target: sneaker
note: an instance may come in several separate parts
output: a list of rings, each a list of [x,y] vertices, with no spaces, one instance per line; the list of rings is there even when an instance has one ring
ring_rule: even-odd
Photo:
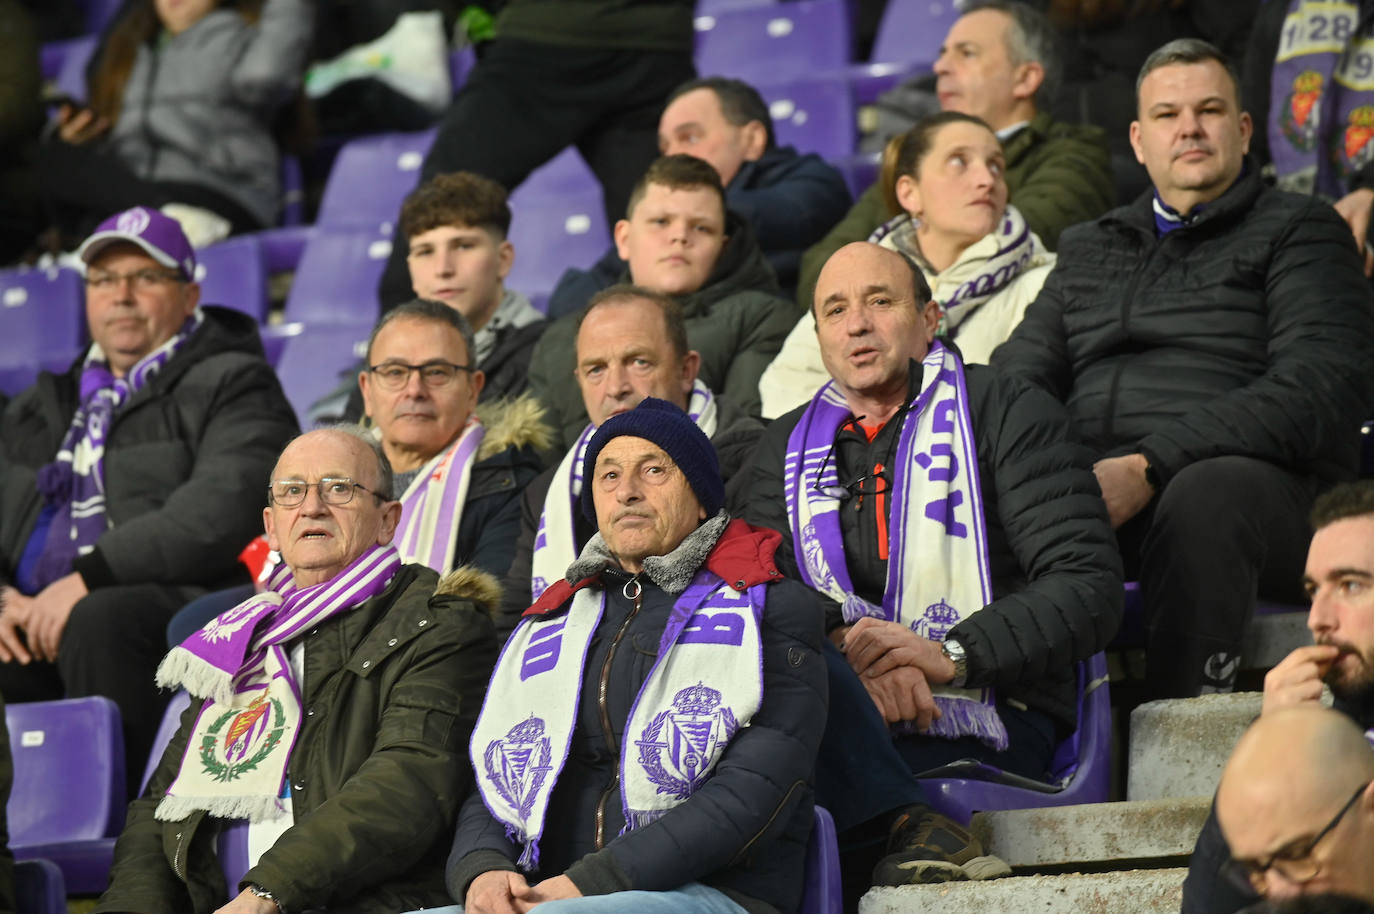
[[[997,857],[985,854],[981,843],[962,827],[925,806],[912,806],[902,812],[892,827],[886,854],[875,867],[872,878],[874,886],[893,886],[987,879],[1010,875],[1011,868]]]

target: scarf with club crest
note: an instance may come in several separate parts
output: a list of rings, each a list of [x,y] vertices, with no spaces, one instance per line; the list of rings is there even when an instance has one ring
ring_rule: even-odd
[[[657,658],[631,708],[620,743],[621,799],[627,831],[647,825],[692,796],[709,778],[731,738],[750,721],[762,702],[762,648],[760,625],[766,599],[766,583],[738,591],[702,566],[675,602],[658,646]],[[523,846],[518,865],[527,872],[536,869],[549,800],[568,755],[582,689],[586,654],[604,612],[605,594],[596,575],[573,584],[578,588],[566,612],[526,616],[502,650],[469,745],[479,791],[490,813],[505,825],[507,837]],[[697,530],[718,539],[729,518],[724,511]],[[590,540],[583,557],[604,547],[599,533]],[[638,596],[628,588],[641,586],[637,578],[625,584],[627,597]]]
[[[895,458],[889,524],[890,559],[882,606],[873,605],[855,594],[847,568],[839,512],[844,502],[825,491],[840,488],[836,461],[825,459],[851,411],[833,380],[814,396],[790,435],[784,470],[785,498],[802,581],[840,603],[847,624],[867,616],[898,622],[928,640],[940,642],[955,625],[985,607],[992,597],[976,448],[971,431],[963,367],[955,353],[935,342],[922,362],[921,390],[902,415]],[[999,751],[1007,749],[1008,735],[996,711],[991,689],[959,689],[931,684],[941,716],[926,733],[945,738],[972,736]]]
[[[558,466],[550,485],[538,526],[531,561],[531,598],[536,601],[551,582],[558,579],[578,555],[576,540],[576,521],[582,484],[582,472],[586,449],[597,427],[589,424]],[[711,390],[698,377],[688,403],[687,413],[709,439],[716,433],[718,408]]]
[[[177,821],[202,808],[217,817],[264,821],[284,812],[279,796],[299,726],[302,693],[290,665],[286,643],[333,616],[354,608],[383,592],[403,563],[394,545],[372,547],[329,581],[297,589],[288,566],[280,565],[268,580],[268,589],[225,612],[169,652],[157,669],[157,684],[165,689],[185,688],[193,697],[205,699],[187,743],[179,771],[154,813],[157,820]]]
[[[38,590],[71,572],[74,559],[90,552],[107,528],[104,469],[104,449],[115,412],[133,395],[146,386],[198,329],[204,316],[198,307],[175,335],[137,362],[122,378],[116,378],[110,370],[105,354],[97,342],[91,344],[80,375],[79,404],[54,460],[38,469],[37,486],[46,503],[57,508],[33,576]]]

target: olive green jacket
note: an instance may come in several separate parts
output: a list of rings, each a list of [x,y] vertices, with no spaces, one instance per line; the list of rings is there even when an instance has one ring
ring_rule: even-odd
[[[1047,112],[1038,114],[1005,144],[1006,176],[1011,201],[1049,250],[1056,250],[1060,233],[1071,225],[1095,219],[1113,206],[1115,193],[1106,136],[1099,127],[1055,122]],[[848,243],[867,240],[873,231],[897,213],[889,213],[877,182],[862,194],[843,220],[803,255],[796,299],[804,310],[810,310],[819,273],[831,254]]]
[[[404,565],[384,592],[351,611],[333,616],[305,636],[302,727],[295,740],[288,767],[294,823],[243,877],[271,892],[289,914],[312,910],[385,914],[450,903],[444,883],[444,867],[457,812],[473,781],[466,748],[494,662],[496,649],[489,611],[500,591],[490,579],[462,568],[448,576],[436,595],[437,574],[421,565]],[[175,823],[155,820],[154,810],[177,773],[202,702],[191,702],[144,795],[130,805],[126,827],[117,841],[110,885],[94,911],[148,914],[208,914],[224,904],[228,893],[215,849],[221,821],[201,811]]]

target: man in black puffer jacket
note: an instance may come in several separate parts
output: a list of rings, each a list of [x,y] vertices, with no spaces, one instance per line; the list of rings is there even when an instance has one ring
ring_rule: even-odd
[[[1094,468],[1131,577],[1138,574],[1146,610],[1149,688],[1155,696],[1184,696],[1233,687],[1244,625],[1258,595],[1296,602],[1307,536],[1306,513],[1319,490],[1355,474],[1360,428],[1374,399],[1374,307],[1347,227],[1332,208],[1318,200],[1266,188],[1245,155],[1251,131],[1249,117],[1239,110],[1235,77],[1218,51],[1203,42],[1184,38],[1156,50],[1142,68],[1132,143],[1155,184],[1153,193],[1065,234],[1058,264],[1012,337],[993,354],[991,364],[1030,381],[1066,403],[1079,436],[1100,458]]]
[[[862,241],[833,254],[818,280],[815,310],[823,359],[833,378],[809,403],[772,422],[757,449],[747,519],[783,533],[779,567],[810,585],[824,605],[829,638],[844,654],[827,648],[833,709],[817,765],[817,800],[834,814],[842,845],[860,843],[860,833],[889,829],[887,853],[872,875],[881,885],[983,878],[1008,872],[964,830],[931,810],[913,774],[972,756],[1018,775],[1043,780],[1057,744],[1076,727],[1074,664],[1101,650],[1115,633],[1121,615],[1120,563],[1084,450],[1072,443],[1064,410],[1043,392],[984,367],[965,367],[953,349],[932,342],[938,311],[916,264],[900,254]]]
[[[253,320],[226,308],[200,307],[193,251],[175,220],[141,206],[110,218],[80,249],[85,262],[91,350],[62,375],[46,374],[9,404],[0,421],[0,579],[5,583],[0,625],[0,691],[8,702],[102,694],[120,705],[131,778],[136,785],[165,704],[152,680],[167,620],[191,598],[249,579],[236,557],[260,531],[261,493],[281,446],[297,432],[296,419],[267,361]]]
[[[470,912],[525,910],[530,903],[598,895],[595,901],[556,908],[634,914],[641,911],[699,914],[785,914],[796,910],[803,889],[805,848],[813,822],[812,769],[827,701],[820,614],[799,584],[784,579],[773,561],[779,535],[729,518],[714,448],[700,428],[674,404],[652,397],[601,424],[587,446],[579,508],[599,529],[570,566],[525,613],[499,660],[470,744],[478,786],[462,807],[447,874],[450,893]]]

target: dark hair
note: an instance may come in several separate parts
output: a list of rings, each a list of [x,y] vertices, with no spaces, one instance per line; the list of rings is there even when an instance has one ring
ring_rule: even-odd
[[[408,240],[418,235],[440,227],[459,226],[487,229],[504,240],[507,236],[512,219],[506,190],[499,183],[470,172],[460,171],[440,174],[422,184],[407,196],[400,209],[399,226],[401,235]]]
[[[1183,64],[1196,64],[1214,61],[1220,65],[1229,77],[1235,96],[1237,107],[1241,106],[1240,78],[1232,62],[1215,46],[1203,40],[1195,38],[1179,38],[1165,44],[1154,51],[1147,57],[1137,76],[1135,93],[1137,105],[1139,109],[1141,87],[1146,77],[1155,70],[1167,66]]]
[[[1317,498],[1310,513],[1310,522],[1314,532],[1338,521],[1363,516],[1374,515],[1374,480],[1361,480],[1336,486]]]
[[[632,284],[622,283],[607,288],[597,293],[578,316],[574,339],[580,331],[582,324],[593,310],[602,305],[646,301],[658,307],[663,317],[665,335],[675,356],[680,359],[690,351],[685,323],[681,307],[673,298]]]
[[[699,89],[709,89],[716,95],[724,120],[737,127],[742,127],[753,121],[759,121],[766,129],[766,150],[776,147],[774,127],[768,106],[756,89],[743,81],[721,76],[709,76],[690,80],[678,86],[665,101],[665,108],[683,95]]]
[[[117,121],[122,105],[124,90],[136,59],[140,44],[150,44],[157,39],[163,28],[157,16],[154,0],[138,0],[128,4],[109,28],[87,73],[89,107],[98,115],[104,116],[112,123]],[[221,0],[215,7],[232,5],[247,22],[257,23],[265,0],[242,0],[232,3]]]
[[[425,299],[415,299],[398,306],[383,314],[372,330],[367,343],[367,359],[370,364],[375,340],[383,328],[393,321],[405,318],[445,324],[454,328],[462,337],[466,351],[466,358],[471,368],[476,369],[476,365],[472,364],[475,358],[474,332],[469,321],[460,311],[444,303]]]
[[[883,153],[878,182],[889,217],[899,215],[902,211],[896,195],[897,180],[904,175],[915,175],[921,163],[934,146],[935,137],[944,126],[955,123],[968,123],[983,127],[995,136],[995,132],[985,121],[975,116],[955,111],[947,111],[932,115],[920,121],[906,132],[895,136],[888,140]]]
[[[652,163],[632,190],[627,207],[626,218],[631,218],[636,207],[643,198],[650,184],[663,186],[673,190],[683,190],[708,189],[713,191],[720,200],[723,218],[726,208],[724,190],[719,175],[713,166],[704,160],[685,154],[677,154],[659,157]]]
[[[1053,25],[1045,15],[1025,3],[1000,0],[986,0],[973,4],[964,11],[963,15],[980,10],[992,10],[1003,13],[1011,20],[1005,37],[1009,61],[1015,66],[1032,61],[1041,65],[1044,76],[1035,96],[1036,110],[1047,111],[1052,106],[1062,82],[1063,72],[1058,35]]]

